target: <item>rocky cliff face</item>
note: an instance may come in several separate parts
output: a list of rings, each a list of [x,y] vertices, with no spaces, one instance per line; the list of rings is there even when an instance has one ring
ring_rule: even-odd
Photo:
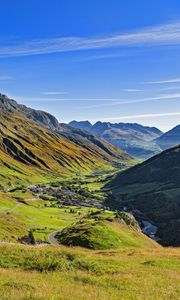
[[[11,99],[9,99],[6,95],[0,94],[0,110],[4,112],[16,112],[22,114],[29,119],[30,119],[50,129],[57,129],[59,126],[58,120],[55,117],[48,113],[43,111],[37,110],[27,107],[24,105],[18,104],[15,100]]]

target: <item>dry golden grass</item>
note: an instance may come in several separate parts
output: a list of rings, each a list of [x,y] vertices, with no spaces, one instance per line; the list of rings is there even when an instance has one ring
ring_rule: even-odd
[[[121,300],[180,300],[180,249],[165,249],[161,248],[157,249],[126,249],[106,251],[92,251],[79,248],[54,247],[38,248],[18,246],[14,247],[7,246],[0,250],[6,251],[6,260],[7,268],[2,268],[0,272],[0,299],[16,300],[29,299],[77,300],[99,300],[104,299]],[[61,255],[61,265],[56,265],[55,271],[50,271],[44,270],[42,273],[35,269],[30,271],[25,270],[22,263],[22,258],[26,259],[26,266],[30,265],[33,255],[37,260],[39,256],[39,265],[45,263],[49,256],[49,267],[50,261],[57,262]],[[11,266],[13,262],[7,261],[10,253],[16,260],[16,266]],[[1,256],[1,267],[2,265],[2,254]],[[14,269],[7,269],[12,267]]]

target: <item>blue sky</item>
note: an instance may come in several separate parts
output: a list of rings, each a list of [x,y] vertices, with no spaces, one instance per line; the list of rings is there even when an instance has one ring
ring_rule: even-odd
[[[22,103],[35,108],[48,111],[56,116],[60,122],[67,122],[74,119],[79,120],[122,122],[136,122],[152,126],[156,126],[165,131],[180,123],[180,0],[146,0],[128,0],[124,1],[120,0],[35,0],[28,1],[20,0],[7,0],[1,2],[0,35],[0,92],[4,93]]]

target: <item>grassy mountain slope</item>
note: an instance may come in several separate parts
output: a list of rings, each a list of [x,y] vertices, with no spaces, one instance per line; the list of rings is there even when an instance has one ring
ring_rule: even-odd
[[[146,158],[151,156],[161,151],[160,147],[156,144],[153,140],[160,136],[161,136],[162,132],[158,129],[154,127],[143,126],[139,124],[133,123],[115,123],[115,124],[108,122],[98,122],[93,125],[87,121],[83,121],[79,122],[73,121],[68,124],[73,127],[85,130],[92,133],[100,136],[107,141],[112,144],[122,149],[132,156],[140,158]]]
[[[132,159],[121,151],[102,141],[99,141],[99,145],[95,142],[91,142],[87,140],[86,147],[82,146],[85,141],[84,139],[82,144],[76,141],[73,141],[33,122],[22,116],[11,112],[9,113],[0,111],[0,169],[1,167],[0,177],[1,183],[10,184],[17,184],[20,182],[42,182],[44,177],[49,178],[56,176],[60,177],[67,174],[81,172],[89,172],[99,168],[106,169],[111,169],[113,165],[120,163],[124,165],[128,164]]]
[[[110,249],[114,248],[135,247],[159,247],[156,243],[141,233],[137,223],[133,216],[126,213],[120,213],[119,215],[115,213],[107,211],[104,212],[100,211],[96,211],[82,218],[81,218],[79,222],[61,231],[57,236],[58,241],[64,245],[73,246],[81,246],[86,248],[95,249]]]
[[[180,189],[179,185],[180,181],[180,146],[177,147],[169,149],[138,165],[118,174],[111,183],[110,186],[113,190],[113,195],[109,199],[110,206],[111,205],[118,208],[128,207],[130,210],[134,210],[135,214],[141,218],[148,219],[158,227],[157,235],[160,239],[160,242],[165,245],[171,245],[180,246]]]
[[[7,113],[18,113],[44,127],[54,132],[60,136],[66,138],[74,143],[78,146],[80,146],[96,155],[99,150],[105,152],[116,159],[131,160],[127,154],[121,150],[109,144],[99,137],[94,136],[94,135],[78,129],[74,129],[66,124],[60,123],[58,121],[54,116],[46,112],[38,110],[33,109],[17,103],[16,101],[7,97],[6,95],[0,94],[0,111]],[[119,167],[122,167],[121,161],[116,162]]]
[[[1,225],[0,232],[0,241],[12,242],[16,242],[24,236],[28,236],[30,227],[29,229],[23,222],[22,222],[17,219],[19,218],[14,217],[14,216],[2,213],[0,213],[0,227]]]
[[[85,131],[80,130],[75,128],[71,128],[71,127],[65,124],[59,124],[59,128],[56,131],[57,134],[64,137],[72,142],[73,142],[79,146],[83,147],[83,149],[85,149],[94,153],[96,153],[98,147],[99,148],[104,152],[104,151],[109,155],[114,158],[114,163],[117,167],[122,168],[124,163],[128,166],[134,164],[135,164],[135,159],[133,162],[133,159],[125,152],[117,147],[114,146],[106,141],[100,137],[94,135]],[[92,148],[92,144],[95,146],[93,150]]]

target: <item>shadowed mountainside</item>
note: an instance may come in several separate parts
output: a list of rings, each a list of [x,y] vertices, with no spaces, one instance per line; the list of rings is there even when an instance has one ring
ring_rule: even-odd
[[[161,149],[164,150],[175,146],[179,144],[180,144],[180,125],[178,125],[167,132],[163,134],[158,138],[155,140],[156,144],[160,146]]]
[[[129,210],[134,211],[136,217],[142,220],[143,218],[151,222],[158,227],[157,235],[160,239],[160,242],[164,245],[169,245],[180,246],[180,146],[178,146],[167,150],[138,165],[118,174],[112,181],[109,186],[113,191],[111,196],[108,201],[109,205],[119,209],[125,207]]]

